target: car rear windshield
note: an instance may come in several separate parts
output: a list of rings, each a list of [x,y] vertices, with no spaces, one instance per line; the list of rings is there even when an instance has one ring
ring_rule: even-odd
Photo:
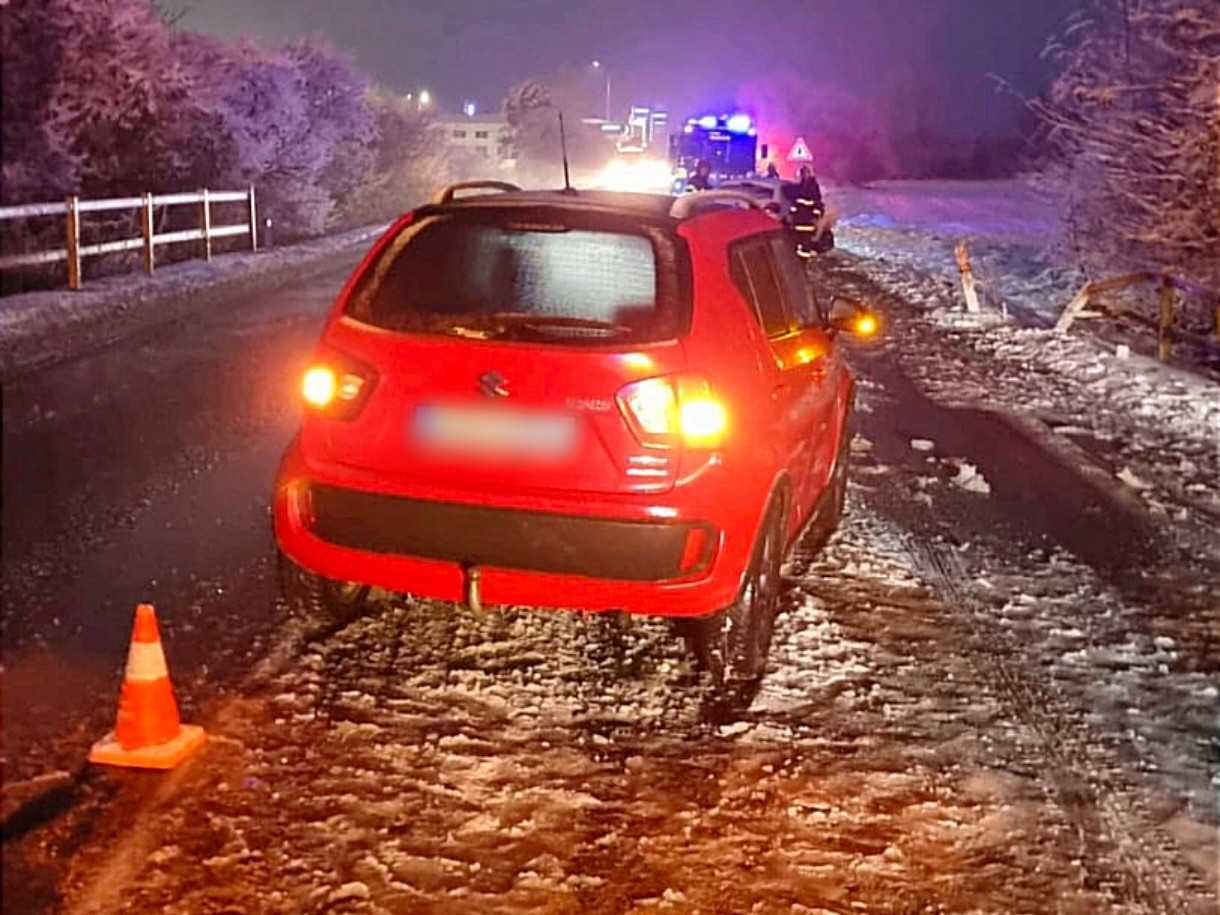
[[[605,225],[607,221],[579,217],[489,218],[443,214],[427,217],[406,229],[360,279],[346,312],[353,318],[386,329],[415,333],[447,334],[477,339],[600,344],[649,342],[681,336],[690,320],[677,240],[655,227]]]

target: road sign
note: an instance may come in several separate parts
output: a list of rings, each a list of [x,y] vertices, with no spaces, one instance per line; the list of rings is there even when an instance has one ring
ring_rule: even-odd
[[[810,150],[803,137],[798,137],[786,159],[791,162],[808,162],[813,160]]]

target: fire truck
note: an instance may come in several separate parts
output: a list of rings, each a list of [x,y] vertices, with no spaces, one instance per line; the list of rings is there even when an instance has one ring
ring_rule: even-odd
[[[687,118],[681,128],[671,133],[669,156],[674,178],[674,189],[679,192],[684,189],[687,176],[693,173],[699,161],[704,160],[710,164],[714,180],[719,181],[749,176],[756,172],[759,152],[757,128],[748,114],[736,113],[729,115],[706,114]]]

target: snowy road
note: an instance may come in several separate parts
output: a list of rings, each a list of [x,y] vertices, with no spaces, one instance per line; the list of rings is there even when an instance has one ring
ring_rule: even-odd
[[[274,296],[242,316],[177,329],[35,377],[5,395],[4,724],[6,786],[62,770],[56,786],[5,824],[5,911],[134,912],[758,912],[1215,913],[1220,647],[1215,526],[1220,399],[1186,380],[1122,370],[1122,391],[1092,349],[1009,328],[961,328],[935,307],[939,287],[903,268],[841,257],[824,281],[877,302],[890,314],[886,346],[853,353],[862,385],[848,520],[824,554],[793,559],[769,677],[749,713],[734,721],[713,712],[669,631],[660,623],[510,611],[480,616],[451,606],[396,600],[341,630],[283,617],[273,598],[266,499],[271,469],[293,426],[293,384],[328,298],[351,264]],[[215,739],[195,762],[169,777],[80,769],[85,748],[108,726],[133,602],[156,599],[185,717],[207,724]],[[1123,397],[1158,406],[1143,418]]]

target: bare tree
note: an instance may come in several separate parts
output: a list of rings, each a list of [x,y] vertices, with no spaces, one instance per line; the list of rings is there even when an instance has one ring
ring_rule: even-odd
[[[1074,17],[1046,51],[1063,68],[1047,95],[1030,103],[1042,122],[1047,153],[1045,179],[1068,203],[1068,240],[1088,270],[1164,269],[1213,290],[1220,289],[1220,22],[1216,0],[1092,0],[1089,8]]]

